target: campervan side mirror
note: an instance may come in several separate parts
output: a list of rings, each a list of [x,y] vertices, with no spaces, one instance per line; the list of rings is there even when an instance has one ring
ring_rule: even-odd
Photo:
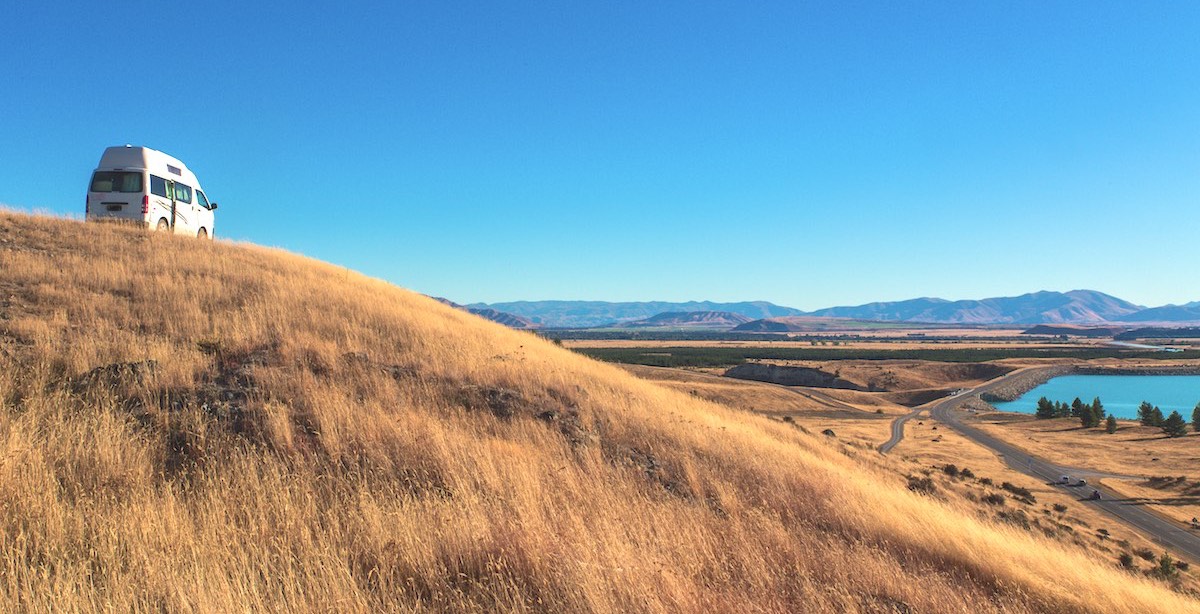
[[[210,210],[215,210],[218,208],[218,204],[216,202],[212,202],[211,204],[210,202]]]

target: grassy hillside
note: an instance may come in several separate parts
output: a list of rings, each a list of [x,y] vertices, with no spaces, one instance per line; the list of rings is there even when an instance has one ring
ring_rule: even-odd
[[[636,379],[617,369],[387,284],[326,264],[267,249],[153,235],[136,230],[0,213],[0,609],[7,611],[560,611],[1177,612],[1197,610],[1196,602],[1058,544],[972,518],[958,508],[905,490],[903,481],[817,435]]]

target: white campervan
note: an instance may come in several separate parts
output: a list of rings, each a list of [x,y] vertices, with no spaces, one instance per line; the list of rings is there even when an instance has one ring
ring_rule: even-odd
[[[127,146],[106,148],[92,177],[86,200],[86,220],[118,220],[135,222],[157,230],[205,238],[213,237],[216,203],[208,200],[195,175],[180,160],[151,148]]]

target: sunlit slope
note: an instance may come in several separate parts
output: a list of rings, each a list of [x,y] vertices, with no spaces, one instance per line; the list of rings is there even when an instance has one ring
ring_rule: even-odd
[[[1178,612],[1196,609],[1195,601],[1025,533],[986,524],[907,489],[824,438],[662,388],[542,341],[347,270],[272,250],[159,236],[128,229],[0,213],[0,609],[36,611],[391,611],[402,610],[987,612],[991,611]]]

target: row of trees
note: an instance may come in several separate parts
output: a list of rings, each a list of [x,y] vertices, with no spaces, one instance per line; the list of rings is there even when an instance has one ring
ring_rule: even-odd
[[[1138,409],[1138,419],[1142,425],[1160,427],[1169,437],[1181,437],[1187,434],[1187,424],[1179,411],[1173,411],[1165,418],[1160,408],[1143,400]],[[1192,411],[1191,424],[1194,431],[1200,432],[1200,403],[1198,403]]]
[[[1089,404],[1083,403],[1079,397],[1069,404],[1062,402],[1053,402],[1045,397],[1038,399],[1035,414],[1037,418],[1042,419],[1073,417],[1079,419],[1084,428],[1098,427],[1103,422],[1108,433],[1115,433],[1117,426],[1116,418],[1110,415],[1106,416],[1102,401],[1097,397]],[[1181,437],[1187,435],[1187,424],[1179,411],[1173,411],[1165,417],[1161,409],[1143,400],[1138,409],[1138,419],[1141,425],[1159,427],[1170,437]],[[1191,424],[1194,431],[1200,432],[1200,402],[1192,411]]]
[[[1035,414],[1038,419],[1062,418],[1071,417],[1079,419],[1083,427],[1088,428],[1098,427],[1101,423],[1106,421],[1106,413],[1103,405],[1099,397],[1095,398],[1092,403],[1086,404],[1078,397],[1069,404],[1061,402],[1051,402],[1047,397],[1042,397],[1038,400]],[[1108,416],[1108,421],[1112,422],[1112,427],[1115,431],[1115,418]]]

